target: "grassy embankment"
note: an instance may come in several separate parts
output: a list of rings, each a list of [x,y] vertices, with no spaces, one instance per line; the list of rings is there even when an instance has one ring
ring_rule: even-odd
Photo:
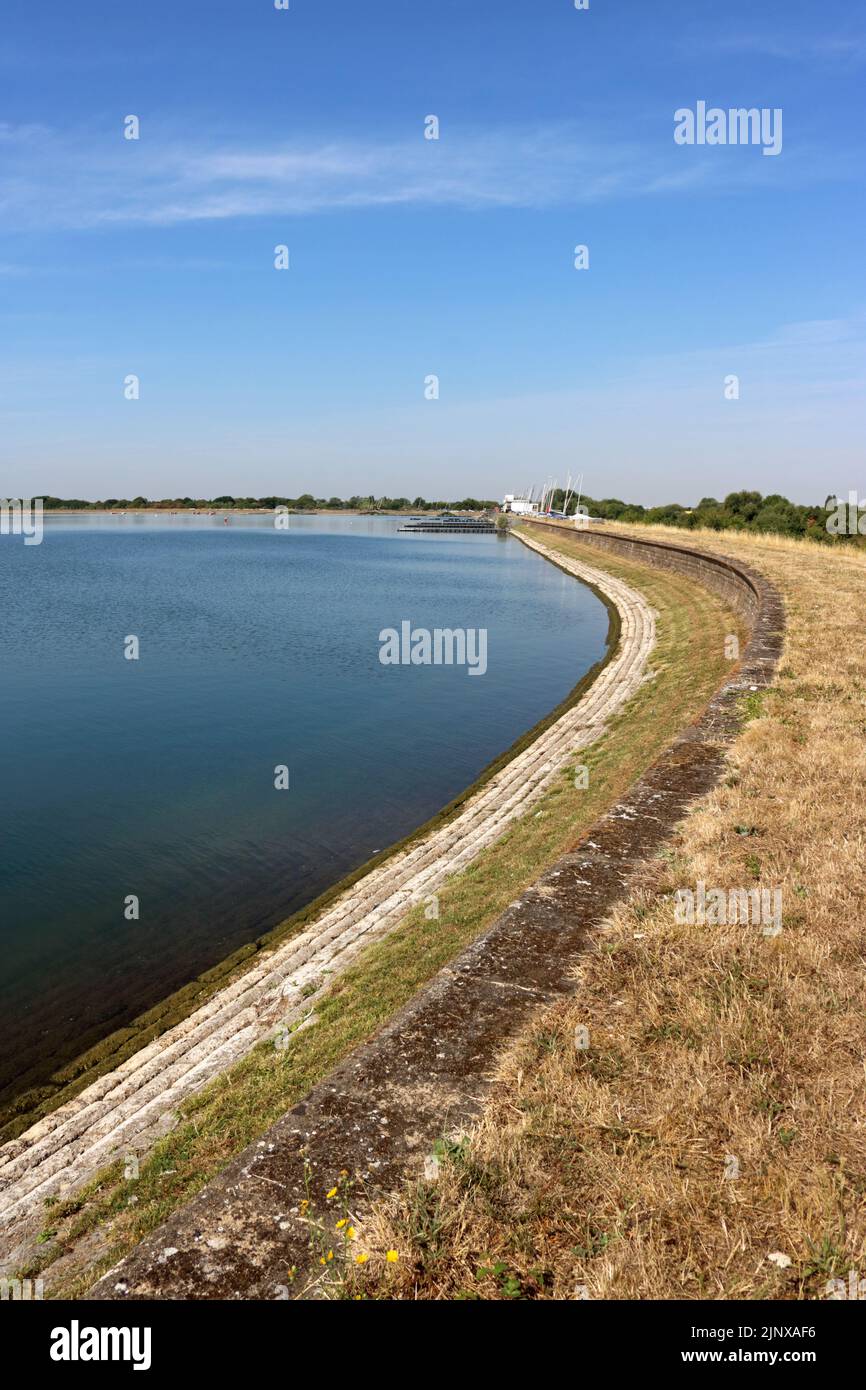
[[[866,847],[866,666],[861,627],[866,605],[866,557],[799,541],[701,533],[685,542],[738,557],[763,571],[785,596],[788,626],[786,648],[773,689],[746,699],[748,721],[731,751],[726,781],[697,804],[669,849],[617,912],[581,968],[577,995],[541,1012],[505,1055],[491,1100],[474,1133],[444,1158],[438,1183],[411,1185],[396,1202],[375,1208],[362,1233],[373,1273],[360,1284],[366,1296],[392,1298],[798,1299],[827,1297],[827,1280],[866,1274],[866,1082],[864,1078]],[[783,889],[783,930],[765,937],[759,926],[688,926],[675,923],[673,893],[700,880],[709,886]],[[575,1051],[575,1026],[589,1027],[590,1050]],[[391,1266],[381,1256],[392,1246],[401,1258]],[[696,639],[691,658],[700,665],[704,652]],[[681,543],[682,532],[653,532]]]
[[[601,741],[582,760],[590,766],[590,788],[578,791],[568,770],[510,832],[439,893],[440,919],[427,921],[420,906],[389,938],[367,949],[353,969],[336,981],[317,1011],[315,1022],[297,1035],[285,1052],[264,1044],[182,1107],[179,1123],[142,1164],[138,1180],[124,1181],[120,1163],[105,1171],[73,1200],[48,1206],[43,1257],[27,1273],[43,1272],[50,1292],[75,1294],[183,1203],[239,1151],[298,1100],[348,1052],[371,1035],[453,956],[472,940],[609,806],[615,801],[703,705],[731,668],[724,654],[724,636],[740,629],[729,611],[707,592],[674,574],[648,570],[593,554],[590,561],[641,588],[658,613],[658,645],[649,663],[656,677],[644,684]],[[557,539],[565,550],[576,545],[567,538]]]

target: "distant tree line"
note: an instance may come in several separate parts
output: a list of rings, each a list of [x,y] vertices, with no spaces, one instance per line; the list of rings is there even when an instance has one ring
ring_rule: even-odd
[[[598,500],[583,495],[580,506],[586,506],[590,515],[613,521],[668,525],[687,529],[708,528],[719,531],[736,530],[808,537],[823,542],[833,542],[838,537],[828,532],[826,525],[828,515],[837,502],[829,496],[824,503],[806,506],[794,503],[778,493],[764,496],[758,491],[731,492],[722,501],[706,496],[695,507],[687,508],[675,502],[649,508],[612,498]],[[560,489],[554,494],[553,509],[561,511],[566,494]],[[570,515],[576,510],[576,499],[571,497],[567,509]]]
[[[758,491],[743,491],[729,493],[723,501],[707,496],[692,508],[676,503],[647,507],[613,498],[595,499],[585,495],[580,499],[591,515],[612,521],[670,525],[686,529],[740,530],[807,537],[827,543],[850,536],[827,531],[827,517],[837,501],[829,496],[824,503],[806,506],[794,503],[778,493],[764,496]],[[449,510],[478,512],[497,510],[498,502],[470,497],[455,501],[368,495],[322,498],[306,493],[296,496],[237,497],[222,495],[209,499],[189,497],[153,500],[141,496],[93,501],[45,496],[45,510],[118,510],[155,509],[171,511],[221,509],[269,509],[284,505],[292,511],[416,512]],[[562,511],[566,493],[558,488],[550,504],[553,510]],[[573,514],[578,503],[573,493],[569,495],[568,514]]]
[[[420,496],[415,498],[359,495],[344,499],[338,497],[320,498],[306,492],[298,497],[268,496],[259,498],[222,495],[210,499],[189,497],[153,500],[140,496],[132,498],[110,498],[94,501],[44,496],[43,501],[45,510],[121,510],[154,509],[179,511],[229,508],[236,509],[273,509],[277,506],[286,506],[293,511],[318,510],[389,511],[429,511],[433,510],[478,511],[494,509],[499,505],[495,501],[466,498],[459,501],[429,501]]]

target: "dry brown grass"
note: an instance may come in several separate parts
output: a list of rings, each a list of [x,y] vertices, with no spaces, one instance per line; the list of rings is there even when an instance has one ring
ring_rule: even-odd
[[[774,688],[751,702],[750,718],[730,752],[728,778],[687,816],[665,855],[650,866],[584,959],[575,996],[541,1012],[504,1057],[489,1105],[473,1134],[446,1147],[437,1183],[419,1183],[367,1216],[363,1237],[372,1257],[349,1291],[384,1298],[534,1297],[631,1299],[824,1297],[826,1281],[855,1269],[866,1275],[866,1127],[864,929],[866,918],[866,663],[861,626],[866,609],[866,561],[860,553],[779,539],[655,530],[658,535],[740,557],[765,573],[786,597],[787,643]],[[686,926],[675,922],[673,892],[701,881],[723,888],[782,888],[783,931],[771,938],[754,925]],[[573,1045],[577,1025],[590,1028],[590,1048],[582,1053]],[[390,1246],[401,1253],[397,1265],[383,1263]],[[778,1251],[791,1261],[787,1268],[767,1258]]]

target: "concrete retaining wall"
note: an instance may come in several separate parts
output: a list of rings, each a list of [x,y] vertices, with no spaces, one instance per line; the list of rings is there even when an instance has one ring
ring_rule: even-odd
[[[551,530],[561,532],[591,547],[650,567],[669,569],[693,578],[721,598],[741,616],[750,629],[759,615],[768,586],[761,577],[750,569],[724,557],[706,553],[675,543],[634,537],[606,529],[580,528],[564,523],[548,521],[530,522],[531,529],[538,534]]]

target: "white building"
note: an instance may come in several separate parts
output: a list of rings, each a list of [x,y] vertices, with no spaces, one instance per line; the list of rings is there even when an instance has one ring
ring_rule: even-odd
[[[514,494],[506,494],[503,500],[502,508],[503,512],[509,512],[520,515],[535,514],[539,512],[539,504],[522,497],[515,496]]]

